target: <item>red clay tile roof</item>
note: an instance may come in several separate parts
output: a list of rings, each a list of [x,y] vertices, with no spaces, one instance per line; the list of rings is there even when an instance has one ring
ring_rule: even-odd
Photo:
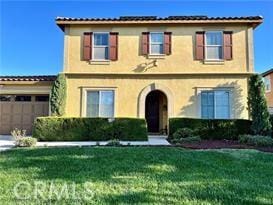
[[[56,77],[55,75],[41,75],[39,76],[0,76],[0,81],[53,81],[57,78]]]
[[[82,18],[62,17],[57,17],[56,19],[57,23],[59,21],[155,21],[160,20],[158,21],[179,20],[226,20],[261,20],[264,18],[261,16],[252,16],[224,17],[210,17],[201,15],[199,16],[170,16],[166,17],[148,16],[121,16],[117,18]]]
[[[177,24],[182,23],[251,23],[254,28],[263,22],[263,16],[253,16],[221,17],[211,17],[200,15],[195,15],[193,16],[170,16],[166,17],[148,16],[122,16],[114,18],[84,18],[62,17],[56,17],[55,21],[58,26],[63,30],[64,30],[65,25],[72,24],[138,24],[143,23],[166,24],[173,23]]]

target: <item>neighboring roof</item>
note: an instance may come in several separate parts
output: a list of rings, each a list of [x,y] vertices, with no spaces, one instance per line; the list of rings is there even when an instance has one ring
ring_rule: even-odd
[[[121,16],[117,18],[82,18],[62,17],[58,17],[55,19],[58,26],[62,29],[64,28],[64,25],[71,24],[132,24],[155,23],[192,23],[252,23],[254,28],[255,27],[264,21],[262,16],[253,16],[221,17],[211,17],[200,15],[195,15],[193,16],[170,16],[166,17],[148,16]]]
[[[272,73],[273,73],[273,68],[269,70],[264,72],[264,73],[261,74],[263,77],[268,75]]]
[[[0,82],[3,81],[40,81],[38,82],[45,81],[53,81],[57,78],[56,77],[55,75],[41,75],[39,76],[0,76]]]

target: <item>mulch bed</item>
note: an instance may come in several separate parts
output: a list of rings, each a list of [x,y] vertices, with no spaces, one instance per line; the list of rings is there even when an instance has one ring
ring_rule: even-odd
[[[266,152],[272,152],[273,154],[273,147],[257,147],[240,144],[238,141],[232,140],[202,140],[201,142],[197,143],[186,143],[178,145],[176,146],[178,146],[191,149],[218,149],[225,148],[242,149],[254,149]]]

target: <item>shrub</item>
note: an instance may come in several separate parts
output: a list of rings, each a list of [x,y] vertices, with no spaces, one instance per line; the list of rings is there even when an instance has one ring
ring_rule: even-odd
[[[110,140],[106,145],[107,146],[122,146],[122,145],[118,139],[112,139],[114,140]]]
[[[197,143],[201,142],[201,138],[198,136],[193,136],[191,137],[182,138],[178,141],[182,144],[187,143]]]
[[[113,133],[111,139],[128,140],[147,140],[147,128],[146,121],[145,119],[131,118],[115,118],[115,119],[112,123],[113,128]]]
[[[273,138],[273,115],[271,113],[270,118],[270,123],[272,128],[271,131],[271,135]]]
[[[272,138],[268,136],[254,135],[240,135],[239,138],[239,142],[243,144],[254,146],[263,147],[273,146],[273,140]]]
[[[212,119],[211,120],[205,119],[183,118],[170,118],[169,121],[169,137],[170,139],[174,139],[174,134],[178,129],[183,128],[189,128],[193,130],[194,130],[194,134],[200,136],[202,140],[203,139],[238,139],[238,136],[242,134],[250,134],[251,128],[251,121],[247,120],[239,119],[224,120]]]
[[[177,129],[173,135],[173,138],[176,139],[191,137],[195,136],[194,135],[194,131],[192,129],[188,128],[179,128],[178,131]]]
[[[40,117],[35,120],[34,124],[33,133],[33,137],[34,137],[42,141],[101,141],[114,139],[125,140],[147,140],[147,128],[145,119],[129,118],[116,118],[110,121],[106,118],[79,118],[57,117]]]
[[[15,129],[11,131],[11,134],[15,141],[15,145],[21,147],[31,147],[36,145],[37,139],[30,137],[26,137],[26,130],[23,130],[16,128]]]
[[[21,137],[21,138],[17,140],[15,144],[17,145],[15,146],[24,147],[32,147],[36,145],[37,141],[37,139],[32,137]]]
[[[23,137],[26,137],[26,130],[23,130],[16,128],[15,129],[11,131],[11,134],[15,141],[16,141]]]
[[[64,115],[65,111],[66,93],[66,79],[64,74],[60,74],[56,77],[58,78],[55,80],[51,90],[50,97],[50,104],[51,114],[54,116],[60,116]]]
[[[267,135],[271,134],[271,129],[272,127],[270,123],[270,116],[268,111],[267,104],[265,96],[265,91],[264,84],[260,75],[255,74],[250,77],[249,82],[248,103],[249,107],[250,115],[253,121],[251,128],[254,134],[259,135]]]

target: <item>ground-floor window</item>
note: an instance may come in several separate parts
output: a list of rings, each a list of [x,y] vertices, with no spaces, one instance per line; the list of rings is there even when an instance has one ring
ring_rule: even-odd
[[[86,106],[87,104],[86,112],[86,116],[89,117],[105,117],[109,118],[114,117],[114,91],[110,90],[100,90],[98,91],[87,91],[87,101]]]
[[[202,91],[201,94],[201,117],[205,119],[229,119],[230,117],[230,92],[227,90],[216,90],[214,91]]]

